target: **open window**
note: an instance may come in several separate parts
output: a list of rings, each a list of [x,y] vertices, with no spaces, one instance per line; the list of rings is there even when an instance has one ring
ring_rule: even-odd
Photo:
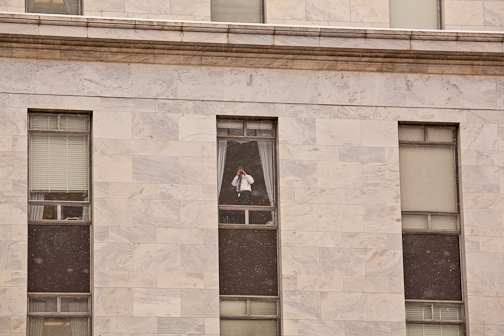
[[[275,147],[276,127],[275,120],[241,119],[218,119],[218,185],[219,207],[219,272],[221,307],[221,335],[277,336],[280,331],[279,317],[277,220]]]

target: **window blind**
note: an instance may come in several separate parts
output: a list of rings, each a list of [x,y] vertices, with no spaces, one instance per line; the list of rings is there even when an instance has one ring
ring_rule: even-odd
[[[30,139],[30,192],[82,192],[89,190],[89,158],[88,135],[35,134],[31,134]]]

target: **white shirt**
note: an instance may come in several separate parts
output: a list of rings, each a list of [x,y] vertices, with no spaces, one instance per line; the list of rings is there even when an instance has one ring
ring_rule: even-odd
[[[254,180],[252,176],[250,175],[242,175],[241,177],[241,181],[240,190],[238,190],[238,187],[239,177],[237,174],[232,181],[231,184],[236,187],[237,191],[237,192],[244,191],[251,191],[251,184],[255,183],[254,182]]]

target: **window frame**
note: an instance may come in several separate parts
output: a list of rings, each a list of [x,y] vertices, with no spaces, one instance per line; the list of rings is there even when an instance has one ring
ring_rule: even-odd
[[[462,326],[463,333],[466,334],[467,313],[465,303],[466,299],[464,278],[463,247],[461,215],[460,173],[459,155],[460,145],[459,135],[460,129],[458,124],[417,123],[398,123],[398,132],[403,128],[422,128],[424,136],[422,141],[404,140],[398,139],[399,149],[403,146],[420,147],[446,147],[453,148],[454,154],[455,186],[456,204],[457,212],[439,211],[405,211],[401,209],[401,223],[403,215],[422,215],[427,217],[428,229],[422,229],[402,228],[402,236],[407,235],[439,235],[458,236],[459,245],[459,258],[461,294],[462,301],[450,300],[431,300],[405,299],[405,305],[407,306],[415,303],[420,304],[430,304],[432,308],[433,319],[416,319],[406,318],[406,324],[451,325],[458,325]],[[434,310],[436,306],[459,306],[461,311],[462,319],[454,321],[440,320],[435,319]],[[457,216],[457,230],[447,230],[433,229],[431,225],[431,216]],[[429,128],[441,128],[453,130],[453,138],[451,142],[437,141],[429,141]],[[441,4],[441,0],[437,2]]]
[[[45,112],[38,110],[28,112],[28,172],[29,170],[28,179],[28,224],[41,225],[91,225],[92,219],[92,187],[91,178],[92,174],[91,135],[91,114],[83,112],[65,112],[51,111]],[[31,161],[30,148],[32,134],[47,134],[70,135],[87,135],[88,161],[88,200],[84,201],[45,200],[30,200]],[[29,117],[39,115],[45,116],[49,115],[58,116],[57,125],[58,130],[49,130],[31,129]],[[61,130],[61,116],[75,116],[79,117],[83,116],[87,117],[87,131],[77,131]],[[30,219],[30,206],[55,206],[57,210],[57,219]],[[66,206],[87,207],[88,220],[78,220],[62,219],[62,207]]]
[[[247,315],[221,314],[221,309],[219,304],[219,321],[230,320],[238,321],[241,320],[257,320],[276,321],[277,335],[282,335],[281,324],[281,277],[280,262],[281,258],[279,244],[280,235],[278,209],[279,209],[278,198],[278,144],[277,129],[278,125],[277,118],[241,117],[217,116],[216,124],[217,132],[217,143],[221,140],[244,141],[267,141],[273,143],[273,154],[272,167],[274,183],[274,206],[242,205],[230,205],[218,204],[218,213],[221,210],[245,210],[246,224],[234,224],[218,223],[218,230],[236,229],[241,230],[272,230],[276,231],[276,255],[277,261],[276,270],[278,291],[278,295],[274,296],[258,295],[225,295],[219,294],[219,301],[238,301],[247,300]],[[277,315],[254,315],[250,314],[250,301],[261,302],[276,302],[277,308]],[[274,212],[274,225],[254,224],[248,224],[248,211],[270,211]],[[250,122],[255,123],[264,121],[272,124],[272,136],[247,136],[247,124]],[[218,122],[243,122],[243,135],[219,135],[218,130]]]

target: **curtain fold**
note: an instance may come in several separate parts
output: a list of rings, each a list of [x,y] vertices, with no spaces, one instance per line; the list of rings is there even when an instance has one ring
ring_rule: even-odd
[[[265,141],[258,141],[257,143],[262,166],[266,190],[268,198],[270,205],[274,205],[274,189],[273,154],[273,142]],[[267,136],[268,130],[258,130],[258,136]]]
[[[88,336],[88,318],[84,317],[70,317],[70,327],[71,325],[72,336]],[[78,299],[80,300],[69,300],[69,312],[88,312],[88,304],[87,300]]]
[[[43,336],[44,326],[44,317],[29,317],[29,336]],[[46,302],[42,300],[30,300],[29,304],[29,308],[31,312],[46,312]]]
[[[30,219],[36,220],[43,219],[44,206],[42,205],[30,205],[30,214],[29,212]],[[44,200],[45,194],[44,192],[31,192],[30,195],[30,200]]]
[[[227,150],[227,140],[219,140],[218,143],[218,197],[220,197],[221,189],[222,191],[223,178],[225,169]]]

